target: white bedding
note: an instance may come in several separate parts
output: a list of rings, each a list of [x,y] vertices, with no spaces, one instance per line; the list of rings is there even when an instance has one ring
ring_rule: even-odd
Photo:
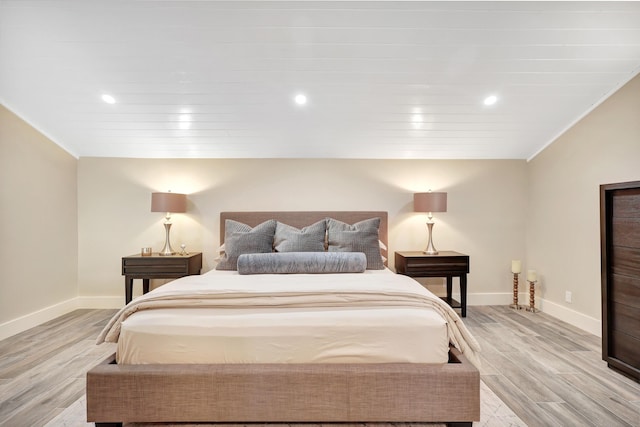
[[[457,346],[474,362],[477,344],[451,308],[412,279],[387,271],[368,270],[358,274],[313,274],[240,276],[236,272],[212,271],[200,276],[191,276],[173,281],[136,299],[121,311],[105,329],[98,340],[117,341],[117,362],[122,364],[165,363],[369,363],[392,362],[447,363],[449,342]],[[176,304],[174,297],[183,300]]]

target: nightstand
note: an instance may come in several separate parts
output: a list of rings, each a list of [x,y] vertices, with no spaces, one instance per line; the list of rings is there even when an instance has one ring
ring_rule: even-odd
[[[128,304],[132,299],[133,279],[143,279],[143,293],[149,292],[149,283],[150,279],[157,279],[178,278],[189,275],[199,275],[202,265],[202,252],[195,252],[187,255],[183,255],[161,256],[155,253],[150,256],[141,256],[140,254],[128,256],[122,258],[122,273],[125,277],[125,302]]]
[[[461,308],[461,317],[466,317],[467,281],[467,275],[469,272],[469,256],[453,251],[442,251],[432,256],[420,251],[405,251],[403,252],[395,252],[395,267],[397,273],[413,277],[445,277],[447,281],[447,295],[444,299],[452,308]],[[461,300],[459,303],[452,298],[452,293],[453,277],[459,278]]]

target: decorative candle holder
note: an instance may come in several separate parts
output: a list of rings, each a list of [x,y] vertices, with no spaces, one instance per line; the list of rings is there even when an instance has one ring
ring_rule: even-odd
[[[529,307],[526,308],[526,311],[534,313],[541,311],[539,309],[535,308],[535,283],[537,283],[537,281],[533,280],[535,281],[529,281]]]
[[[513,273],[513,304],[510,305],[510,308],[512,308],[516,310],[523,309],[521,308],[523,307],[518,304],[518,281],[519,283],[518,273]]]

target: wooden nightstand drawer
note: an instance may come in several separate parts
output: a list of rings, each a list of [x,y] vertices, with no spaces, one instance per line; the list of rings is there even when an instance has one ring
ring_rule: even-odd
[[[469,273],[469,256],[449,251],[443,251],[436,255],[427,255],[421,252],[413,251],[408,252],[396,252],[395,257],[395,265],[398,273],[411,276],[422,277],[443,277],[442,274],[464,274]]]
[[[145,257],[133,258],[131,257],[123,258],[122,271],[122,275],[178,274],[189,275],[190,258],[184,258],[152,256],[150,257]]]

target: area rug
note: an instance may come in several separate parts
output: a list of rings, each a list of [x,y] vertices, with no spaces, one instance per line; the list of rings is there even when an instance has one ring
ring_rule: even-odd
[[[493,393],[485,383],[481,381],[481,421],[473,424],[475,426],[487,427],[502,426],[527,427],[500,398]],[[84,395],[48,423],[44,427],[80,427],[93,426],[93,423],[87,423],[86,418],[86,401]],[[149,424],[127,423],[124,427],[147,427],[158,426],[167,427],[172,424]],[[358,427],[381,427],[387,425],[381,423],[369,424],[359,423]],[[179,424],[180,427],[196,426],[201,427],[212,425],[213,424]],[[440,426],[440,424],[423,424],[426,426],[433,427]],[[412,427],[419,426],[415,422],[407,425]],[[393,426],[402,426],[404,423],[394,423]],[[304,426],[318,426],[318,424],[311,423]],[[270,427],[278,426],[278,424],[269,424]],[[220,424],[227,427],[233,424]],[[345,427],[345,424],[336,424],[341,427]],[[290,424],[282,424],[286,426]]]

